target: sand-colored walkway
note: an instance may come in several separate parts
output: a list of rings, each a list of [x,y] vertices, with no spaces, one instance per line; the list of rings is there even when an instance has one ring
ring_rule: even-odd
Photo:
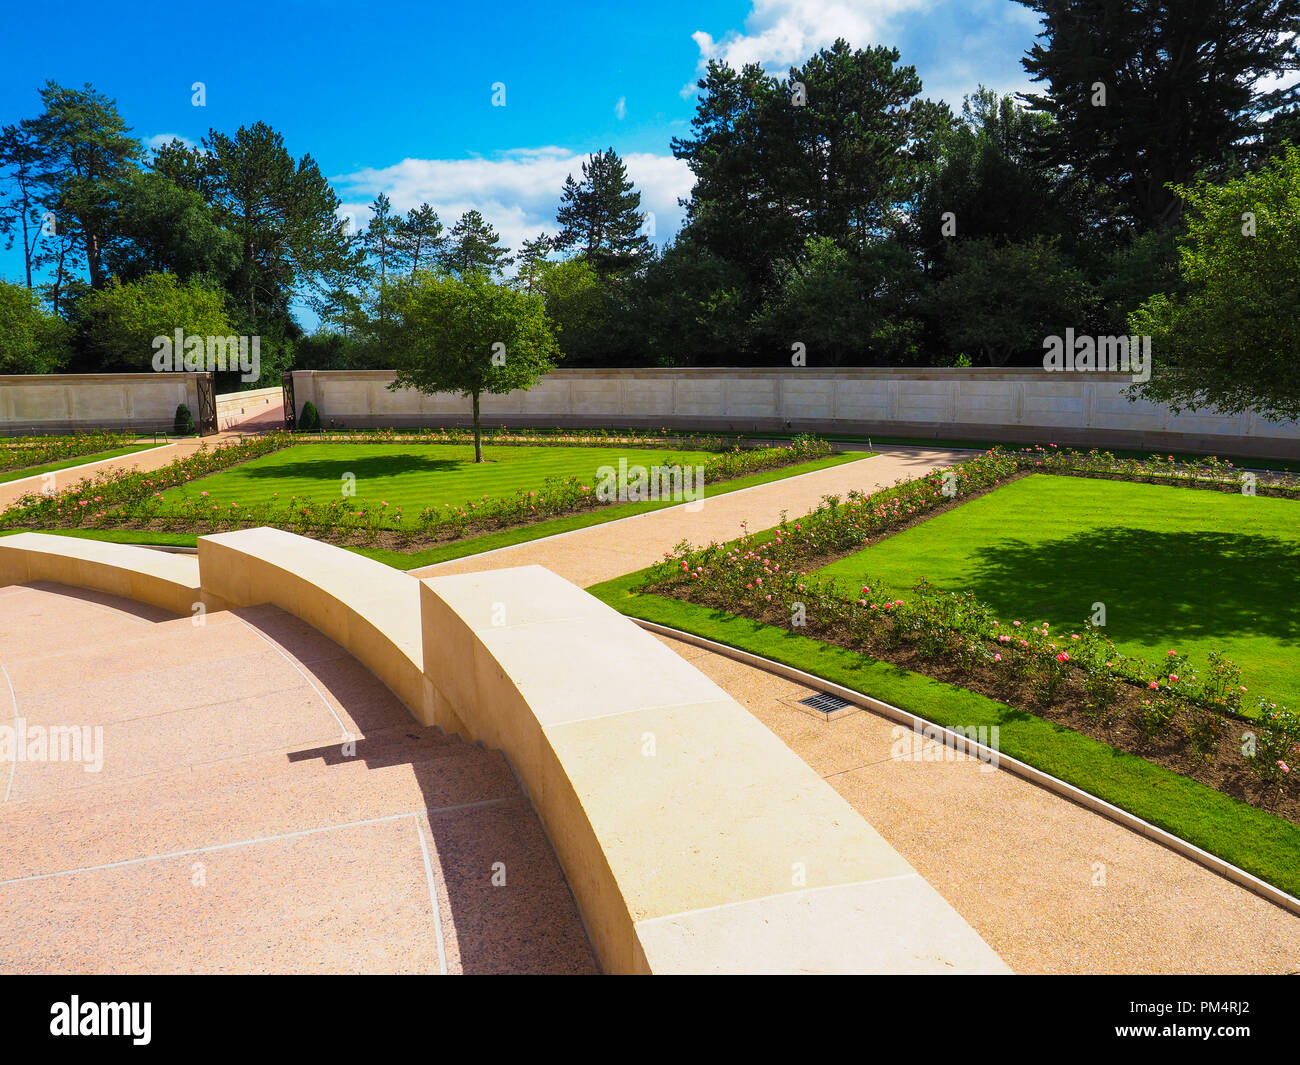
[[[924,448],[889,448],[876,455],[822,470],[704,499],[698,504],[685,504],[483,554],[410,571],[421,577],[539,563],[582,587],[626,574],[656,562],[684,538],[701,545],[713,540],[726,541],[741,535],[743,522],[754,532],[777,525],[784,510],[792,520],[816,507],[825,495],[845,495],[853,489],[872,490],[940,468],[946,468],[970,456],[971,452]]]
[[[0,759],[0,909],[8,915],[0,946],[0,973],[149,973],[592,972],[597,967],[567,884],[534,811],[503,756],[415,724],[408,711],[369,671],[314,629],[273,607],[209,613],[200,625],[130,601],[49,583],[0,588],[0,729],[25,736],[23,759]],[[55,727],[93,730],[53,746],[33,746],[39,731]]]

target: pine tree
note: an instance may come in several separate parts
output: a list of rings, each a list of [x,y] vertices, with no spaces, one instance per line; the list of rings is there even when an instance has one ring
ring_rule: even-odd
[[[1046,83],[1045,93],[1026,94],[1025,100],[1056,119],[1055,133],[1047,143],[1049,161],[1071,167],[1097,185],[1111,188],[1119,212],[1143,229],[1176,221],[1181,203],[1167,184],[1184,182],[1259,136],[1259,118],[1297,98],[1297,89],[1266,93],[1255,89],[1260,80],[1297,67],[1300,0],[1177,0],[1018,0],[1043,16],[1043,30],[1022,63],[1034,80]]]
[[[422,203],[419,208],[409,210],[404,218],[396,220],[395,245],[395,258],[407,271],[411,278],[420,269],[429,269],[441,260],[445,251],[447,240],[444,227],[436,211],[427,203]]]
[[[514,261],[508,250],[500,245],[500,237],[477,210],[471,209],[463,214],[451,229],[450,244],[444,256],[444,266],[459,276],[478,271],[493,276],[498,275]]]
[[[143,149],[117,111],[116,103],[87,84],[81,89],[67,89],[50,80],[39,93],[45,111],[30,123],[41,149],[45,173],[42,178],[48,185],[57,228],[66,234],[85,259],[92,288],[102,289],[109,279],[102,258],[112,235],[110,225],[124,180],[137,170]]]
[[[555,248],[554,239],[543,232],[533,239],[524,241],[517,258],[518,266],[517,276],[518,282],[525,292],[533,292],[547,261],[547,257]]]
[[[640,211],[640,194],[628,178],[625,165],[611,146],[607,151],[594,153],[582,166],[582,182],[575,181],[571,173],[566,179],[556,219],[562,229],[555,241],[556,248],[566,251],[577,249],[602,276],[627,276],[637,273],[652,256],[652,247],[643,230],[644,218]]]
[[[368,257],[377,264],[381,291],[387,280],[388,267],[393,255],[400,218],[392,212],[391,203],[386,194],[381,193],[370,206],[372,214],[364,235],[364,243]]]

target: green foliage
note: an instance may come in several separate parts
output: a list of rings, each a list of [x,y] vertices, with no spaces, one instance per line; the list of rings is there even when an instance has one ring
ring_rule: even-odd
[[[1180,246],[1181,293],[1160,293],[1146,300],[1129,318],[1131,333],[1151,336],[1154,370],[1151,380],[1136,390],[1145,397],[1169,403],[1175,410],[1213,406],[1227,412],[1253,410],[1272,420],[1300,418],[1300,316],[1295,312],[1300,303],[1300,148],[1292,147],[1256,172],[1225,183],[1175,188],[1188,205],[1187,234]]]
[[[592,264],[583,257],[556,262],[543,262],[536,269],[533,291],[542,298],[548,319],[553,323],[559,348],[567,362],[573,365],[598,365],[609,342],[611,307],[611,293],[602,283]]]
[[[442,222],[434,209],[427,203],[421,203],[420,207],[409,209],[405,217],[395,218],[392,255],[395,268],[404,269],[409,277],[423,269],[429,269],[441,261],[445,253],[447,239]]]
[[[157,154],[154,167],[180,186],[201,192],[220,224],[235,237],[239,257],[227,283],[232,307],[238,307],[246,332],[269,336],[290,320],[290,302],[298,291],[313,291],[360,278],[363,254],[348,235],[339,214],[341,202],[311,156],[306,155],[295,161],[284,146],[282,135],[261,121],[229,135],[213,130],[203,140],[203,148],[191,150],[175,143]]]
[[[1052,164],[1068,165],[1081,179],[1111,191],[1117,211],[1145,228],[1174,221],[1180,204],[1168,184],[1189,182],[1201,168],[1219,164],[1241,140],[1258,135],[1257,118],[1276,103],[1255,88],[1258,80],[1295,68],[1300,7],[1294,0],[1242,0],[1233,4],[1133,2],[1129,0],[1019,0],[1043,18],[1043,31],[1022,62],[1034,81],[1046,82],[1045,92],[1027,98],[1056,121],[1046,142]],[[1104,103],[1096,103],[1097,84],[1104,86]]]
[[[804,343],[809,366],[833,366],[869,363],[897,365],[915,361],[915,342],[920,326],[910,316],[922,279],[908,252],[895,242],[877,241],[850,251],[828,237],[810,238],[800,261],[789,263],[777,287],[753,322],[761,344],[788,363],[793,342]]]
[[[220,285],[229,278],[240,258],[237,236],[221,226],[215,214],[198,191],[178,185],[164,174],[153,171],[131,173],[122,183],[111,223],[117,239],[105,250],[105,264],[120,281],[136,281],[151,273],[168,272],[185,281],[199,276]]]
[[[517,270],[515,283],[529,293],[536,291],[538,282],[543,272],[550,264],[548,257],[555,249],[554,239],[543,232],[534,238],[523,240],[516,258]]]
[[[781,264],[796,261],[807,239],[826,236],[848,247],[865,245],[888,226],[897,207],[914,197],[921,169],[915,147],[944,122],[942,107],[920,98],[921,83],[913,67],[898,65],[899,52],[885,47],[855,50],[840,39],[782,78],[768,76],[755,64],[738,71],[712,60],[699,84],[700,98],[690,138],[673,140],[673,153],[689,165],[697,181],[687,211],[687,233],[707,251],[744,268],[750,295],[764,289]]]
[[[176,409],[173,425],[173,433],[178,436],[193,436],[197,430],[191,411],[186,404],[179,404]]]
[[[390,389],[412,388],[425,393],[454,392],[472,398],[477,460],[482,462],[479,400],[482,393],[498,394],[529,387],[553,368],[559,349],[542,298],[493,281],[486,273],[472,271],[457,277],[422,274],[399,290],[394,301],[394,322],[385,337],[396,354],[396,377]]]
[[[500,245],[500,236],[478,211],[471,209],[463,214],[452,228],[447,247],[442,259],[442,266],[462,277],[476,272],[498,277],[513,260],[508,250]]]
[[[664,366],[721,365],[747,357],[752,350],[753,327],[745,291],[747,282],[743,267],[714,255],[686,236],[672,243],[648,267],[638,289],[633,319],[644,339],[642,350],[648,363]],[[785,346],[787,358],[790,350],[788,340]]]
[[[125,185],[137,171],[142,149],[117,111],[115,102],[87,84],[81,89],[67,89],[50,80],[39,92],[44,111],[31,122],[41,149],[42,180],[49,188],[47,201],[56,218],[57,228],[69,237],[86,260],[92,289],[101,289],[109,280],[103,256],[111,238],[112,225]]]
[[[1054,240],[1036,237],[1028,241],[997,246],[988,238],[959,242],[949,247],[945,262],[949,273],[930,294],[934,315],[943,323],[953,349],[979,351],[990,366],[1002,366],[1017,357],[1034,361],[1042,358],[1042,341],[1045,336],[1062,333],[1067,325],[1083,320],[1089,309],[1090,289],[1081,271],[1070,265]]]
[[[11,248],[15,239],[19,241],[24,263],[24,276],[28,289],[33,288],[33,266],[37,265],[38,251],[43,233],[42,215],[49,200],[49,190],[43,170],[44,153],[33,122],[27,119],[0,128],[0,174],[6,174],[9,189],[0,192],[0,235],[5,235],[5,249]]]
[[[627,276],[640,270],[652,255],[651,245],[643,230],[643,217],[640,211],[640,196],[627,176],[625,165],[611,146],[607,151],[594,153],[582,165],[582,182],[576,182],[571,174],[566,178],[557,215],[560,232],[553,244],[560,250],[578,250],[601,276]]]
[[[942,265],[945,248],[955,241],[986,239],[999,244],[1068,233],[1077,220],[1058,177],[1043,162],[1037,147],[1052,123],[1048,116],[1027,110],[1010,95],[1001,95],[982,86],[964,99],[961,117],[950,125],[941,126],[923,149],[921,190],[906,226],[909,239],[930,265]]]
[[[37,297],[24,286],[0,279],[0,374],[37,374],[58,372],[69,359],[71,330],[63,320],[45,311]]]
[[[294,344],[293,369],[331,370],[378,369],[387,368],[388,353],[370,332],[355,332],[346,334],[323,328],[315,333],[299,338]]]
[[[182,282],[173,273],[155,273],[129,283],[114,282],[102,290],[90,293],[81,303],[82,327],[86,343],[101,358],[104,368],[131,371],[149,371],[155,351],[154,338],[161,336],[172,340],[176,329],[182,329],[187,336],[230,336],[236,332],[227,317],[224,297],[221,291],[198,279]]]
[[[321,432],[322,425],[320,415],[313,401],[307,401],[297,416],[297,430],[301,432]]]

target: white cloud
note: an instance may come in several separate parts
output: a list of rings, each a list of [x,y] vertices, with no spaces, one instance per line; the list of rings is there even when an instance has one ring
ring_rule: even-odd
[[[1281,73],[1264,75],[1254,84],[1254,91],[1259,94],[1263,94],[1281,89],[1287,89],[1300,83],[1300,71],[1286,71]]]
[[[145,139],[143,143],[150,151],[155,151],[174,140],[179,140],[188,148],[192,150],[200,147],[196,142],[182,135],[173,133],[159,133]]]
[[[362,228],[370,215],[369,205],[379,193],[387,193],[395,210],[404,213],[426,201],[435,208],[448,230],[467,209],[477,209],[500,233],[503,243],[514,249],[540,232],[556,232],[555,215],[565,178],[571,173],[580,180],[582,163],[588,155],[555,146],[511,149],[491,158],[445,159],[406,159],[390,167],[365,169],[330,178],[344,203],[340,214],[351,217]],[[689,194],[694,179],[685,164],[669,155],[632,153],[622,157],[631,180],[642,194],[641,209],[655,214],[656,241],[662,243],[673,236],[682,223],[682,211],[676,200]]]
[[[703,30],[691,35],[700,50],[697,77],[703,73],[710,59],[720,59],[736,69],[746,63],[756,63],[779,76],[842,37],[856,50],[882,44],[900,47],[902,63],[916,66],[924,84],[924,94],[931,99],[943,99],[959,110],[962,98],[983,84],[1004,94],[1026,91],[1033,87],[1019,62],[1020,55],[1032,45],[1040,17],[1032,10],[1010,0],[754,0],[743,31],[732,30],[716,40]],[[685,98],[697,92],[694,81],[681,91]]]
[[[620,121],[626,117],[626,97],[620,97],[616,103],[614,110],[615,116]]]
[[[743,31],[730,31],[717,40],[703,30],[691,34],[700,51],[699,70],[702,74],[709,60],[718,59],[737,69],[747,63],[756,63],[774,72],[782,72],[842,37],[857,49],[887,41],[899,15],[928,8],[931,0],[754,0]],[[692,83],[682,91],[688,96],[696,87]]]

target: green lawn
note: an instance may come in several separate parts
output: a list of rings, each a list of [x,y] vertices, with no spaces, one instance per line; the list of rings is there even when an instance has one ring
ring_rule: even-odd
[[[1172,487],[1036,474],[995,490],[821,570],[851,588],[867,584],[904,595],[921,576],[947,590],[970,591],[994,607],[1004,621],[1050,622],[1055,629],[1080,625],[1098,602],[1106,604],[1106,632],[1122,651],[1156,661],[1173,648],[1203,666],[1207,652],[1218,648],[1241,665],[1250,691],[1300,707],[1300,660],[1294,650],[1300,627],[1300,502]]]
[[[5,483],[60,470],[130,454],[160,445],[151,444],[134,445],[112,450],[89,454],[31,467],[18,468],[0,472],[0,483]]]
[[[401,507],[406,522],[412,525],[422,507],[462,504],[488,497],[513,496],[518,489],[537,490],[547,478],[581,477],[584,483],[596,485],[598,468],[606,464],[617,468],[620,457],[632,465],[654,466],[671,454],[676,461],[699,465],[711,457],[707,452],[632,448],[624,446],[584,447],[484,446],[485,464],[474,464],[472,444],[365,444],[299,444],[163,493],[166,500],[207,491],[212,504],[238,503],[241,507],[268,502],[276,492],[285,504],[294,495],[324,503],[339,499],[345,473],[355,475],[355,501]]]
[[[669,454],[662,449],[526,447],[485,448],[485,456],[494,458],[505,452],[505,460],[474,467],[471,448],[454,445],[392,445],[321,444],[305,445],[271,455],[165,493],[168,497],[210,491],[209,499],[246,504],[278,492],[283,501],[295,493],[325,500],[336,498],[343,471],[357,474],[357,499],[363,498],[365,486],[375,491],[375,470],[391,459],[397,468],[375,499],[404,503],[408,519],[412,512],[411,499],[433,502],[465,502],[489,476],[499,483],[534,484],[527,470],[568,470],[581,476],[593,476],[598,466],[607,463],[616,467],[620,456],[648,466]],[[405,553],[360,545],[347,548],[397,568],[411,569],[677,505],[676,500],[664,499],[612,504],[519,527],[451,541],[424,550]],[[800,464],[766,470],[707,486],[707,495],[716,496],[871,457],[871,452],[837,453]],[[195,547],[195,533],[90,528],[47,531],[102,541]],[[234,475],[276,461],[272,474],[250,476],[251,488],[243,491],[237,482],[219,490],[213,485],[234,480]],[[304,468],[283,461],[294,452],[307,453],[307,470],[316,470],[320,479],[304,475]],[[695,452],[672,452],[674,456],[699,461],[708,456]],[[449,472],[459,487],[447,490],[441,479]],[[299,481],[294,488],[284,486],[284,479]],[[0,535],[33,530],[14,528]],[[453,452],[452,460],[436,451]]]

